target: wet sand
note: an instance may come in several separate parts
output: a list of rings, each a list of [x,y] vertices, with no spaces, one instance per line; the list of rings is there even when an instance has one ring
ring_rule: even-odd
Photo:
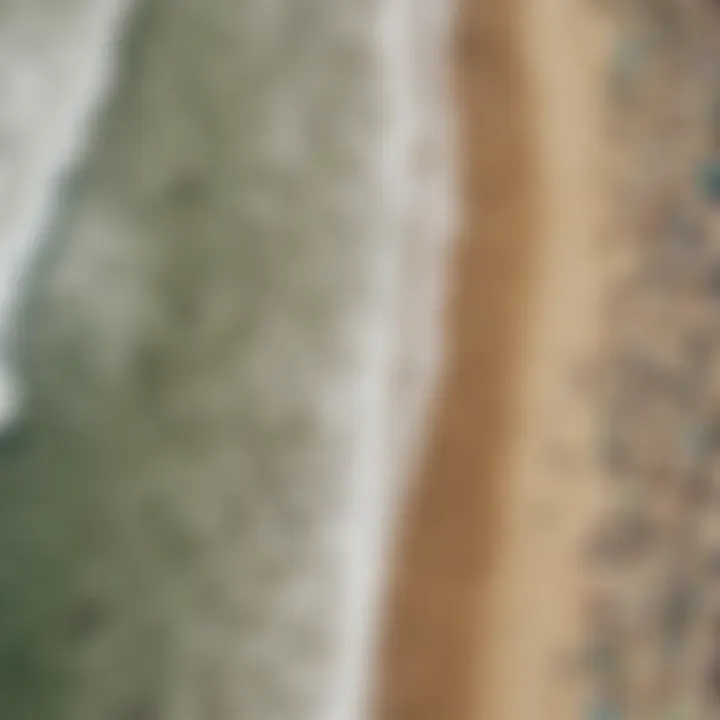
[[[491,565],[497,557],[501,495],[497,478],[514,422],[512,408],[517,388],[514,382],[522,356],[521,334],[527,307],[537,240],[533,230],[537,223],[530,141],[527,75],[520,44],[518,0],[491,3],[469,0],[462,9],[457,31],[457,94],[462,107],[460,130],[465,211],[455,259],[455,273],[447,310],[450,344],[436,420],[422,470],[409,505],[396,582],[393,587],[380,716],[392,720],[456,719],[473,717],[478,674],[476,622],[482,617]]]
[[[602,209],[595,163],[599,160],[600,102],[596,80],[603,33],[597,10],[571,0],[508,0],[492,3],[464,0],[457,33],[457,95],[460,106],[465,214],[456,254],[453,290],[448,304],[449,348],[434,429],[408,510],[390,607],[381,690],[381,717],[390,720],[536,720],[572,717],[577,699],[557,677],[559,661],[579,635],[580,582],[575,550],[593,509],[588,456],[589,412],[568,380],[590,356],[597,329],[601,272],[595,245]]]

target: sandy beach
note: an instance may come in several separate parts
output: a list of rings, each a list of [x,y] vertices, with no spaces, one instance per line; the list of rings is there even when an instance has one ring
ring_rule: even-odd
[[[589,449],[591,419],[586,395],[577,391],[578,380],[591,368],[598,331],[603,270],[596,244],[603,217],[602,112],[599,77],[606,32],[604,14],[590,3],[508,0],[499,4],[465,0],[458,23],[457,56],[465,211],[456,257],[454,284],[447,311],[451,331],[441,399],[421,476],[409,509],[392,598],[382,691],[382,717],[388,720],[554,720],[577,717],[578,693],[559,668],[580,637],[581,574],[577,565],[577,541],[587,532],[595,505]]]

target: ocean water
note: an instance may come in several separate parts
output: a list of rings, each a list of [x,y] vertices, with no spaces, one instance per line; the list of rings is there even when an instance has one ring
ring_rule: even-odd
[[[4,717],[26,719],[357,720],[365,716],[378,610],[399,504],[427,419],[442,355],[441,309],[454,215],[452,129],[447,60],[451,0],[140,0],[134,4],[85,0],[1,0],[0,5],[0,172],[15,179],[0,216],[0,349],[5,431],[0,440],[0,709]],[[24,113],[8,117],[3,151],[3,112],[27,95]]]

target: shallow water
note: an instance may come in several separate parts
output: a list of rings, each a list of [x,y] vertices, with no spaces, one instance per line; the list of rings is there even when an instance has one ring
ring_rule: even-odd
[[[0,447],[0,547],[8,549],[0,563],[0,693],[3,714],[12,718],[274,718],[359,717],[372,647],[375,608],[392,529],[400,444],[410,441],[432,383],[435,361],[403,356],[405,340],[427,346],[435,327],[450,210],[446,128],[436,100],[442,96],[441,77],[413,77],[412,55],[439,69],[447,12],[439,6],[318,0],[145,0],[130,20],[128,34],[114,49],[118,71],[106,100],[100,82],[72,105],[58,130],[66,143],[31,184],[48,219],[28,216],[23,243],[6,246],[5,276],[19,277],[6,301],[6,355],[22,397],[21,413]],[[411,293],[431,311],[410,330],[399,322]],[[433,172],[418,180],[413,162],[419,148],[436,158]],[[405,397],[414,413],[395,405],[397,371],[413,379]],[[93,62],[113,62],[96,44]],[[88,128],[78,143],[71,128]],[[108,43],[111,24],[98,37]]]

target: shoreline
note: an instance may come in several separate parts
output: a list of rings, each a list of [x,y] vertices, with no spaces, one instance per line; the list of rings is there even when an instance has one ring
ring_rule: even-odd
[[[523,344],[537,245],[533,230],[537,217],[529,111],[529,88],[521,41],[521,0],[492,4],[466,0],[459,6],[454,51],[455,95],[461,105],[458,122],[461,211],[446,305],[446,352],[434,417],[420,470],[412,485],[393,578],[380,674],[379,716],[394,720],[463,720],[477,717],[475,693],[480,647],[472,620],[485,624],[482,610],[497,553],[502,498],[501,470],[514,429],[517,379],[523,360]]]

